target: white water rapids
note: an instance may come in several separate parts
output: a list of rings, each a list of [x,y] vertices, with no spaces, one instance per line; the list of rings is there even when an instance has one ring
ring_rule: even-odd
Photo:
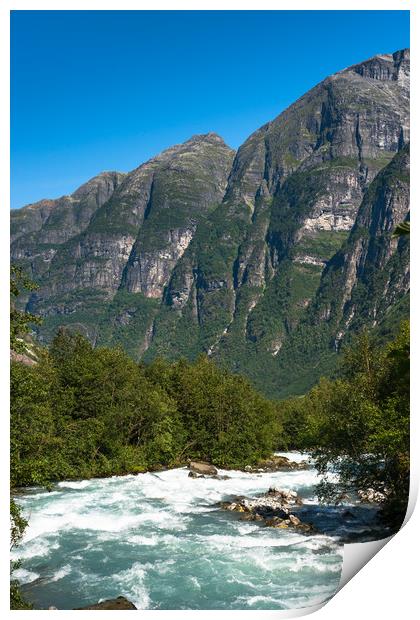
[[[337,508],[318,506],[313,491],[318,478],[314,469],[255,474],[237,471],[218,471],[229,476],[230,480],[200,479],[188,478],[188,469],[181,468],[162,472],[59,483],[49,492],[40,488],[28,490],[17,498],[29,523],[22,542],[12,553],[23,561],[15,575],[23,586],[23,593],[36,609],[44,609],[52,605],[60,609],[69,609],[124,595],[140,609],[289,609],[314,605],[332,597],[339,583],[342,563],[342,546],[337,536]],[[221,510],[216,504],[235,495],[255,496],[271,487],[296,490],[303,498],[310,518],[300,518],[325,525],[321,530],[330,534],[303,534],[298,531],[268,528],[258,523],[241,521],[239,514]],[[306,458],[298,453],[281,453],[293,460]],[[352,528],[367,529],[363,524],[353,523]]]

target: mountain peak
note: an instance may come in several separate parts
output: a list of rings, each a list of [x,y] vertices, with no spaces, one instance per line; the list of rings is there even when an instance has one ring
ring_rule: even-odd
[[[218,147],[222,151],[229,151],[233,154],[235,151],[229,147],[219,135],[213,132],[202,134],[195,134],[185,141],[181,143],[174,144],[140,165],[136,170],[141,170],[153,164],[170,159],[190,150],[197,150],[197,147],[209,145],[210,146]]]
[[[378,54],[366,60],[351,66],[338,73],[340,74],[354,72],[366,78],[383,81],[396,81],[401,79],[405,75],[409,73],[410,49],[406,48],[390,54]]]
[[[185,142],[188,143],[201,143],[206,142],[218,145],[224,146],[228,146],[224,140],[221,136],[214,132],[210,132],[202,134],[196,134],[192,135],[190,139]]]

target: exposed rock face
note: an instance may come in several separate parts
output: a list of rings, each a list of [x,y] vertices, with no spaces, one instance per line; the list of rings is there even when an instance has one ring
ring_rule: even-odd
[[[148,194],[144,222],[139,232],[124,274],[122,286],[131,292],[141,292],[147,297],[160,298],[176,264],[190,244],[199,223],[222,199],[226,188],[227,180],[234,153],[217,134],[210,133],[203,136],[194,136],[184,144],[167,150],[164,164],[154,172]]]
[[[325,276],[325,280],[341,261],[342,267],[340,271],[342,282],[340,308],[346,327],[358,319],[360,303],[366,308],[365,318],[370,318],[370,323],[374,326],[379,318],[391,307],[396,300],[409,290],[409,269],[408,240],[393,238],[392,234],[398,224],[409,218],[410,201],[409,196],[409,150],[406,146],[379,175],[372,184],[362,203],[347,245],[333,260]],[[368,290],[367,298],[356,301],[356,291],[364,285]],[[373,265],[378,271],[377,278],[370,279]],[[378,292],[378,275],[382,279],[381,288]]]
[[[64,196],[56,200],[43,200],[11,213],[11,238],[12,244],[11,257],[13,261],[21,261],[29,266],[35,279],[39,279],[50,267],[51,263],[61,246],[69,240],[83,233],[89,224],[91,217],[112,195],[126,175],[116,172],[105,172],[98,175],[83,185],[69,196]]]
[[[404,50],[393,55],[379,56],[344,70],[326,79],[302,97],[279,116],[253,134],[239,150],[233,168],[227,194],[227,198],[240,198],[253,203],[258,192],[266,191],[272,195],[287,176],[299,169],[309,170],[315,165],[324,165],[331,185],[327,191],[342,184],[348,193],[344,198],[353,201],[353,206],[357,210],[360,195],[356,190],[381,167],[380,162],[371,160],[382,159],[397,151],[401,143],[409,141],[409,50]],[[327,165],[335,159],[338,166],[334,166],[329,174]],[[397,108],[392,101],[396,96],[401,107]],[[357,162],[348,161],[338,158],[355,158]],[[371,67],[381,67],[377,71]]]
[[[320,285],[300,325],[290,337],[282,351],[283,357],[281,361],[291,375],[297,372],[304,374],[320,353],[338,351],[351,335],[366,327],[376,329],[379,335],[383,337],[390,333],[394,334],[401,319],[407,317],[409,312],[409,237],[394,238],[393,233],[398,223],[409,220],[410,214],[409,185],[409,144],[396,154],[391,162],[379,173],[366,192],[353,227],[346,242],[327,264],[323,272]],[[305,337],[305,351],[297,356],[296,351]]]
[[[54,206],[41,204],[42,212],[52,209],[47,219],[39,217],[37,208],[28,207],[12,215],[12,227],[20,231],[21,212],[25,213],[27,219],[34,210],[37,217],[31,228],[40,227],[36,234],[36,250],[29,251],[32,246],[27,234],[19,238],[12,246],[12,260],[31,263],[32,275],[42,284],[30,303],[33,311],[48,315],[77,315],[81,298],[85,305],[94,299],[111,299],[119,289],[135,293],[140,292],[147,298],[160,298],[176,263],[190,243],[199,222],[222,200],[234,153],[217,134],[195,135],[185,143],[170,148],[125,176],[117,175],[118,182],[112,190],[109,184],[109,178],[102,175],[81,187],[70,197],[63,198]],[[51,227],[52,218],[60,219],[60,226]],[[80,217],[81,203],[87,204]]]
[[[161,249],[150,251],[142,251],[141,244],[134,250],[128,265],[125,278],[126,287],[131,292],[142,292],[146,297],[161,298],[165,287],[177,262],[183,255],[194,235],[195,227],[191,227],[184,229],[180,228],[167,231],[166,246]]]
[[[105,172],[96,176],[80,187],[73,194],[54,200],[42,200],[12,213],[12,228],[11,233],[12,241],[31,232],[40,232],[36,238],[37,243],[50,244],[61,244],[75,235],[79,234],[87,227],[93,214],[108,200],[124,178],[125,174],[114,172]]]
[[[215,134],[200,135],[168,149],[126,175],[103,173],[66,198],[41,202],[12,213],[12,260],[24,265],[41,286],[28,302],[30,310],[46,316],[40,335],[47,341],[59,325],[71,325],[99,344],[123,343],[133,357],[151,359],[157,355],[193,358],[202,351],[249,377],[268,394],[300,393],[324,371],[315,361],[335,353],[350,330],[357,330],[368,315],[371,326],[380,325],[401,301],[408,290],[408,240],[390,240],[390,230],[398,220],[407,218],[408,200],[407,170],[400,167],[408,161],[409,119],[409,49],[390,55],[380,55],[328,77],[247,139],[236,154]],[[313,342],[307,342],[308,325],[315,327]],[[292,384],[297,370],[302,378],[299,386]],[[298,364],[308,364],[305,378]],[[323,321],[329,325],[319,331],[318,326]]]
[[[33,359],[27,355],[23,353],[18,353],[12,350],[10,352],[10,358],[11,362],[17,362],[27,366],[33,366],[37,364],[36,360]]]

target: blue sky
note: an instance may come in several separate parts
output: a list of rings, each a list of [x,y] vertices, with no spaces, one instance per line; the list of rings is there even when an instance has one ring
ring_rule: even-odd
[[[72,192],[82,183],[102,170],[128,171],[172,144],[182,142],[195,133],[217,132],[236,149],[254,130],[275,116],[306,91],[329,74],[376,54],[390,52],[409,46],[409,11],[13,11],[11,19],[11,121],[12,209],[48,196],[52,198]]]

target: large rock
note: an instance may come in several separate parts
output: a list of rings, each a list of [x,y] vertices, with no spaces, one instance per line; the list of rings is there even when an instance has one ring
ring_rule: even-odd
[[[292,528],[307,533],[316,531],[311,524],[303,522],[295,515],[290,510],[303,504],[302,500],[296,492],[287,490],[278,490],[271,487],[267,493],[255,498],[248,498],[241,496],[234,497],[231,501],[224,501],[219,504],[221,508],[228,511],[241,513],[240,519],[244,521],[253,521],[262,522],[265,526],[283,529]]]
[[[212,476],[218,475],[218,471],[214,465],[205,462],[199,461],[190,461],[188,468],[193,472],[197,474],[203,475]]]
[[[279,511],[288,513],[291,506],[298,506],[302,505],[302,501],[296,492],[287,490],[278,490],[274,488],[270,488],[268,492],[259,497],[251,499],[246,498],[242,500],[244,507],[249,510],[253,510],[259,512],[268,512]]]
[[[134,604],[124,597],[120,595],[118,598],[106,600],[96,604],[75,609],[79,610],[135,610],[137,609]]]

